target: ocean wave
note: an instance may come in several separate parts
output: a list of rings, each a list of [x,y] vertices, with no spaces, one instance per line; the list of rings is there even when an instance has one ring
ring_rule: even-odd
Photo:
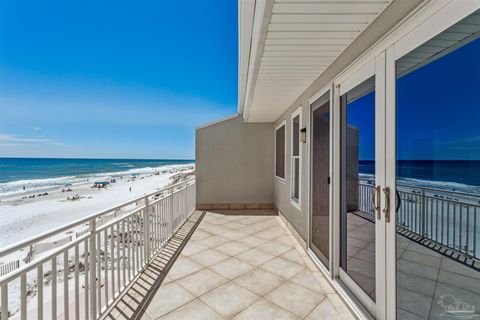
[[[397,180],[398,184],[409,187],[414,188],[424,188],[437,189],[443,191],[457,192],[471,194],[480,194],[480,186],[470,185],[456,182],[446,181],[439,181],[413,178],[399,177]],[[371,174],[359,173],[359,178],[371,181],[375,179],[375,175]]]
[[[110,178],[114,178],[122,176],[151,174],[158,172],[172,173],[182,169],[194,167],[194,163],[190,163],[188,164],[177,164],[163,165],[155,167],[147,167],[135,168],[122,171],[93,173],[74,176],[66,176],[50,178],[37,179],[19,180],[2,183],[0,183],[0,196],[10,196],[20,194],[24,192],[23,187],[25,187],[27,192],[35,192],[51,190],[57,188],[67,185],[76,185],[89,182],[92,180],[97,180]]]
[[[399,183],[414,187],[419,187],[436,189],[448,191],[453,191],[472,194],[480,194],[480,186],[469,185],[461,183],[456,182],[442,181],[437,181],[420,179],[412,178],[398,178]]]

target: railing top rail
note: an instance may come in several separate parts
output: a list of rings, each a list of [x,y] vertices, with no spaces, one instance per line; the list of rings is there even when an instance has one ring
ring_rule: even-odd
[[[0,258],[12,253],[27,246],[31,244],[53,236],[59,233],[72,228],[83,224],[89,221],[133,203],[156,194],[178,186],[182,186],[191,182],[195,182],[195,177],[172,185],[166,186],[160,189],[141,196],[131,200],[127,201],[115,206],[76,220],[72,222],[51,230],[41,233],[38,235],[31,237],[8,246],[0,249]]]

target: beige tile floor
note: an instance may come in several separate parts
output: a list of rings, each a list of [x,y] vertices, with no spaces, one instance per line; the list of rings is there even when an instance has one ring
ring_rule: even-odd
[[[150,302],[146,308],[142,319],[152,320],[157,319],[262,319],[354,319],[349,310],[324,277],[316,268],[283,224],[278,216],[225,215],[207,212]]]
[[[375,224],[352,213],[348,213],[347,218],[347,264],[346,271],[357,284],[373,299],[375,299]]]
[[[451,296],[477,308],[477,313],[480,317],[480,272],[470,268],[423,246],[400,235],[397,235],[397,318],[417,320],[426,319],[445,319],[441,302],[443,296]],[[348,215],[348,225],[347,270],[350,275],[369,295],[374,296],[375,292],[375,254],[374,250],[375,232],[375,224],[353,214]]]

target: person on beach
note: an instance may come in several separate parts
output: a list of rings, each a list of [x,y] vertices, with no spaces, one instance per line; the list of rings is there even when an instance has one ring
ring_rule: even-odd
[[[131,187],[129,187],[129,191],[131,192]]]
[[[24,192],[26,188],[24,187],[26,186],[23,186],[23,190]]]

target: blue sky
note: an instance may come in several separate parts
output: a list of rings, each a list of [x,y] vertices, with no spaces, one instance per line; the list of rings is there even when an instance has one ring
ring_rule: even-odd
[[[396,83],[397,88],[397,158],[401,160],[480,160],[480,42],[480,37],[466,45],[398,79]],[[374,92],[348,104],[348,123],[360,128],[360,145],[359,156],[361,160],[374,160]]]
[[[214,0],[192,1],[142,1],[137,3],[117,1],[0,1],[0,156],[135,158],[194,158],[194,128],[199,125],[237,112],[237,1]]]

